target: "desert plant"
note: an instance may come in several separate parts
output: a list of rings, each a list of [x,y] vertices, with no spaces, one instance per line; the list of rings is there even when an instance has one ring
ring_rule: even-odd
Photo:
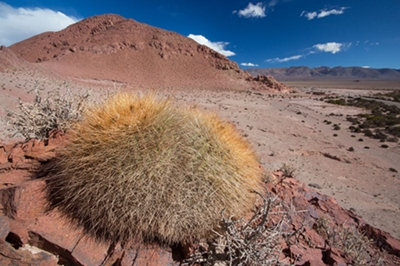
[[[284,177],[293,177],[295,172],[296,172],[296,168],[293,165],[284,163],[279,170],[282,171]]]
[[[191,256],[184,261],[182,265],[236,265],[240,266],[251,265],[290,265],[284,263],[281,259],[282,249],[280,243],[285,239],[290,246],[290,239],[297,236],[303,229],[303,225],[296,231],[288,231],[287,224],[289,223],[288,212],[284,211],[286,208],[283,203],[277,196],[267,195],[267,198],[259,193],[263,200],[262,204],[256,204],[254,212],[251,218],[247,220],[245,219],[233,220],[232,217],[226,217],[223,212],[220,224],[221,230],[216,233],[217,237],[207,241],[201,241],[195,248]]]
[[[35,97],[33,102],[24,102],[20,99],[18,99],[18,107],[20,112],[15,112],[7,109],[7,115],[5,119],[7,124],[7,130],[13,134],[13,136],[22,135],[25,139],[36,138],[41,140],[49,137],[50,131],[55,130],[64,131],[69,128],[72,122],[81,119],[81,114],[89,96],[89,92],[73,94],[67,86],[66,92],[62,96],[58,90],[49,92],[49,94],[45,97],[42,96],[41,89],[37,81],[34,86]]]
[[[194,108],[179,108],[167,99],[160,99],[154,94],[139,95],[119,93],[109,98],[104,104],[92,106],[84,114],[84,119],[74,125],[69,145],[59,152],[52,175],[47,179],[47,194],[50,204],[50,209],[57,208],[76,225],[82,227],[86,233],[100,240],[110,242],[127,241],[133,238],[139,238],[145,241],[156,241],[167,244],[176,243],[188,243],[212,234],[212,230],[218,226],[222,209],[229,216],[240,217],[252,209],[255,199],[254,190],[262,191],[262,170],[254,152],[233,125],[222,121],[214,114],[201,112]]]
[[[384,265],[381,261],[381,254],[375,254],[370,252],[369,249],[373,243],[364,233],[359,231],[353,226],[347,226],[344,224],[337,228],[333,228],[332,222],[330,218],[326,216],[321,216],[323,217],[318,218],[312,228],[317,231],[319,235],[326,239],[328,244],[332,246],[337,247],[343,250],[346,256],[348,256],[352,259],[353,263],[352,265]],[[372,264],[367,264],[369,262]]]

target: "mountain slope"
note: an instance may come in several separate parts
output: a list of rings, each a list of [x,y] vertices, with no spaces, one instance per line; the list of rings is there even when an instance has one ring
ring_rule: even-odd
[[[71,78],[85,80],[106,80],[123,83],[128,83],[135,87],[154,88],[167,88],[171,87],[194,88],[267,89],[265,84],[253,80],[251,75],[239,68],[237,64],[224,56],[182,35],[154,27],[115,15],[103,15],[85,19],[58,32],[46,32],[15,44],[9,47],[15,54],[30,62],[34,62],[51,69],[57,73]]]

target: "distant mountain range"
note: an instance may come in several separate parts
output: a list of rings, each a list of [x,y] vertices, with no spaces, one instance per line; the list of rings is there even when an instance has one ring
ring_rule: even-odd
[[[310,68],[305,66],[297,66],[299,67],[279,68],[260,68],[246,69],[250,74],[254,76],[260,75],[271,76],[280,81],[301,80],[400,80],[400,70],[385,68],[379,69],[360,67],[336,67],[332,68],[323,66],[314,68]]]

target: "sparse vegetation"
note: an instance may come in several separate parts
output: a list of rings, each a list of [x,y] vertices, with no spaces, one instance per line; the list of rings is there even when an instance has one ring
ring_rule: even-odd
[[[400,137],[400,108],[390,105],[385,104],[379,101],[371,100],[367,100],[362,98],[332,99],[327,97],[326,102],[334,104],[352,106],[363,108],[371,112],[369,113],[363,113],[356,116],[347,116],[345,119],[353,124],[349,128],[351,132],[358,133],[363,132],[366,136],[382,140],[386,140],[388,138],[387,134],[391,135],[394,137]]]
[[[400,102],[400,91],[398,90],[394,90],[394,91],[386,93],[378,93],[374,95],[374,98],[385,100],[397,102]]]
[[[332,225],[332,222],[329,217],[324,216],[317,219],[313,227],[317,232],[327,240],[329,245],[342,249],[345,253],[345,255],[351,257],[353,261],[353,265],[365,265],[370,262],[374,263],[371,265],[379,265],[384,263],[381,260],[380,254],[370,254],[368,251],[368,247],[372,244],[372,240],[368,239],[363,233],[358,231],[356,228],[343,225],[341,228],[335,230]]]
[[[266,198],[259,194],[263,199],[263,204],[256,207],[253,216],[248,220],[243,219],[233,220],[232,217],[226,217],[222,212],[222,219],[220,224],[220,230],[215,231],[217,237],[210,241],[201,241],[192,256],[185,261],[183,265],[245,265],[282,265],[280,258],[282,251],[279,244],[282,239],[288,240],[299,232],[285,232],[284,226],[287,222],[284,214],[281,210],[282,204],[277,197],[270,196]],[[273,216],[278,219],[272,219]]]
[[[293,165],[284,163],[279,170],[282,171],[284,177],[293,177],[295,172],[296,172],[296,168]]]
[[[49,138],[49,133],[53,130],[65,131],[70,127],[72,122],[79,121],[82,117],[82,112],[88,100],[89,94],[88,92],[81,94],[74,94],[67,88],[66,94],[60,95],[59,91],[55,91],[51,92],[45,97],[42,96],[41,89],[36,81],[34,90],[35,94],[34,102],[24,102],[19,99],[19,112],[8,110],[5,120],[8,126],[7,130],[15,136],[20,135],[26,139],[35,138],[42,140]]]

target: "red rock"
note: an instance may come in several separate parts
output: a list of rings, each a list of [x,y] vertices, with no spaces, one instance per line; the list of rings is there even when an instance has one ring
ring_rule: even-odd
[[[170,266],[179,265],[179,263],[173,261],[172,256],[171,250],[165,249],[157,245],[143,244],[133,243],[127,248],[126,248],[124,256],[121,262],[121,266],[126,266],[130,265],[137,266]]]
[[[309,227],[305,227],[304,229],[304,233],[315,248],[319,248],[322,249],[326,247],[326,243],[324,238],[316,232],[316,231]]]
[[[44,193],[45,181],[43,180],[31,180],[33,181],[28,181],[24,183],[19,187],[18,187],[16,191],[15,200],[17,208],[17,212],[16,219],[20,220],[20,221],[32,223],[34,221],[39,217],[43,215],[45,207],[45,203],[44,199],[45,199]]]
[[[32,172],[31,172],[25,170],[17,171],[10,169],[12,168],[6,168],[8,169],[4,171],[4,173],[0,175],[0,189],[6,188],[14,186],[17,186],[25,182],[30,180],[32,177]]]
[[[4,217],[5,216],[0,216],[0,241],[5,241],[5,240],[8,235],[10,231],[10,228],[8,218]]]
[[[6,150],[4,146],[0,146],[0,165],[7,163],[8,163],[8,160]]]
[[[101,265],[106,258],[108,254],[109,245],[102,243],[97,242],[91,238],[87,237],[82,237],[74,248],[71,255],[79,262],[83,265]]]
[[[53,211],[46,215],[39,217],[35,223],[27,226],[27,229],[31,232],[30,237],[30,242],[35,245],[34,241],[32,238],[33,235],[39,236],[44,239],[48,242],[55,246],[61,247],[63,249],[71,253],[77,245],[79,241],[83,236],[82,231],[73,229],[70,224],[57,213],[58,212]]]
[[[290,256],[294,259],[296,259],[296,264],[294,265],[299,265],[318,266],[323,266],[327,265],[322,261],[323,256],[321,250],[317,249],[313,249],[301,248],[295,245],[294,245],[290,247]]]
[[[368,224],[364,224],[361,229],[361,231],[365,233],[366,235],[367,236],[377,242],[377,245],[385,250],[390,254],[393,254],[399,257],[400,257],[400,240],[395,239],[388,234],[388,233],[381,230],[373,227]]]
[[[10,218],[14,218],[16,214],[16,209],[15,198],[15,194],[17,187],[13,186],[11,187],[6,187],[1,189],[0,192],[0,202],[2,213],[6,216]]]
[[[35,249],[28,247],[23,247],[16,250],[9,243],[5,242],[0,244],[0,265],[5,266],[41,266],[58,265],[57,262],[58,261],[54,255]]]
[[[336,248],[332,247],[332,248],[326,251],[324,255],[325,256],[324,261],[325,261],[327,265],[342,266],[347,266],[348,264],[348,260],[345,259],[344,256],[342,256],[340,251]]]

